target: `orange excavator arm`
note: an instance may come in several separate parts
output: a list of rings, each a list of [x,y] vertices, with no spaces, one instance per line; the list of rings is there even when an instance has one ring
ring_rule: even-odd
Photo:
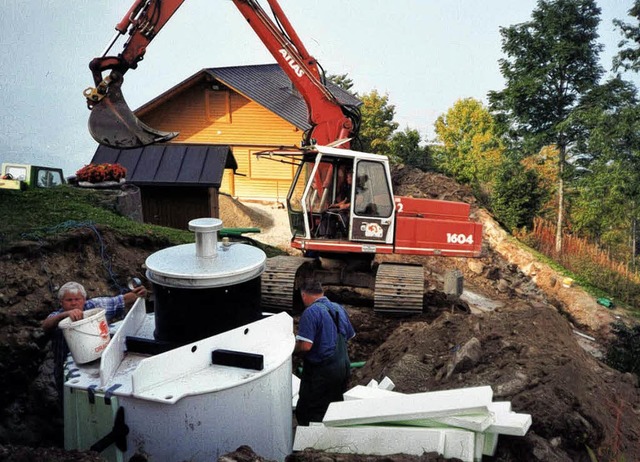
[[[161,132],[147,126],[136,117],[125,102],[121,89],[124,74],[130,69],[135,69],[144,56],[148,45],[185,0],[136,0],[124,17],[116,26],[116,34],[101,56],[92,60],[90,66],[95,86],[86,89],[84,93],[90,110],[89,129],[91,134],[98,143],[116,148],[134,148],[158,142],[168,141],[179,134],[175,132]],[[308,52],[276,0],[268,0],[275,21],[271,19],[256,0],[232,0],[235,5],[303,97],[307,105],[311,128],[305,135],[304,144],[331,144],[341,140],[344,147],[349,147],[349,139],[357,135],[360,122],[358,108],[342,105],[327,88],[319,64]],[[109,55],[110,50],[120,36],[128,32],[129,36],[121,53],[116,56]]]

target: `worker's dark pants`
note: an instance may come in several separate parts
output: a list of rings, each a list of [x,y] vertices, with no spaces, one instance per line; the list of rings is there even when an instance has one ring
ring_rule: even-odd
[[[346,349],[346,342],[343,336],[339,334],[339,341],[333,356],[319,364],[314,364],[308,361],[304,361],[298,400],[296,407],[296,418],[299,425],[308,426],[310,422],[321,422],[331,402],[343,401],[343,394],[347,388],[350,372],[350,363]]]

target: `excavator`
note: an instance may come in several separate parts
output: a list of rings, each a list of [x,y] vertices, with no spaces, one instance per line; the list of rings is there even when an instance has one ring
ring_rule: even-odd
[[[293,310],[298,302],[297,289],[302,279],[312,275],[324,283],[374,289],[374,310],[386,313],[413,313],[422,311],[424,288],[424,268],[419,264],[407,262],[411,256],[444,256],[479,257],[481,252],[482,225],[469,219],[470,205],[465,203],[396,196],[393,192],[389,162],[387,156],[351,150],[351,142],[357,138],[360,122],[359,108],[340,103],[328,88],[322,67],[309,53],[276,0],[267,0],[273,17],[269,16],[257,0],[231,0],[292,82],[307,104],[310,128],[306,131],[299,147],[261,152],[256,155],[298,164],[287,198],[287,206],[292,234],[291,247],[301,250],[302,256],[282,256],[268,259],[262,278],[262,306],[266,309]],[[149,44],[185,0],[136,0],[116,27],[116,33],[100,57],[93,59],[89,64],[95,86],[84,91],[90,113],[89,132],[98,143],[121,149],[133,148],[172,140],[179,133],[154,130],[138,119],[125,102],[121,89],[124,74],[130,69],[135,69],[143,58]],[[116,55],[108,54],[116,41],[123,35],[128,37],[121,52]],[[380,262],[384,255],[399,255],[391,261]]]

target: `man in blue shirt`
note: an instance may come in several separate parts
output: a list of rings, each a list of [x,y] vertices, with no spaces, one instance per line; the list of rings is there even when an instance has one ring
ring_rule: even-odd
[[[356,335],[347,313],[342,306],[328,300],[320,283],[316,281],[305,281],[300,289],[303,302],[306,308],[300,317],[294,353],[303,355],[304,360],[298,401],[296,407],[296,417],[298,424],[307,426],[311,422],[321,422],[330,403],[343,400],[343,394],[346,390],[350,373],[350,362],[347,350],[347,341]]]

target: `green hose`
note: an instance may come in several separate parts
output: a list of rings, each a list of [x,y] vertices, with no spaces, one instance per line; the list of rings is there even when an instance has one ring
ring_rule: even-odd
[[[261,232],[260,228],[221,228],[218,232],[219,237],[235,237],[240,236],[245,233],[259,233]]]

